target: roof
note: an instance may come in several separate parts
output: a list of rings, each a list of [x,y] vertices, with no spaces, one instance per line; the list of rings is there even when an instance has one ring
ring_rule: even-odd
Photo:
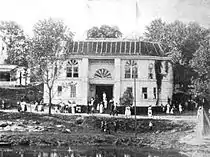
[[[0,71],[3,72],[8,72],[18,67],[17,65],[12,65],[0,64]]]
[[[70,42],[68,48],[68,52],[73,55],[88,55],[107,56],[112,56],[129,55],[133,56],[137,55],[146,56],[163,56],[163,52],[161,48],[159,43],[155,43],[142,41],[117,40],[88,40],[84,41],[76,41]]]

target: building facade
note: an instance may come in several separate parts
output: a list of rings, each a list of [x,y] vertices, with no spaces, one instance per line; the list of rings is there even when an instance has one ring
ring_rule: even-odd
[[[29,84],[30,82],[30,70],[27,68],[15,65],[0,64],[0,87],[10,87],[21,86],[25,86]]]
[[[87,103],[90,99],[92,97],[102,100],[103,93],[106,93],[107,100],[109,101],[112,97],[116,103],[119,103],[120,97],[122,97],[127,88],[131,89],[133,93],[136,93],[136,106],[143,106],[156,105],[157,97],[157,84],[155,64],[159,60],[161,73],[164,76],[161,82],[161,86],[160,103],[165,104],[167,103],[168,99],[172,97],[173,85],[173,74],[172,65],[169,57],[162,57],[163,53],[159,44],[140,41],[133,41],[101,40],[88,40],[86,41],[77,41],[70,43],[68,48],[69,56],[60,72],[61,73],[59,77],[55,82],[53,89],[53,97],[52,102],[55,104],[62,102],[67,103],[68,101],[80,105],[87,105]],[[44,102],[48,104],[48,93],[45,85],[44,92]]]

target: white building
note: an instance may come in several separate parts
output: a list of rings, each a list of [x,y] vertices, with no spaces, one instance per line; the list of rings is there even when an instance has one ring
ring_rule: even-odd
[[[136,75],[136,106],[147,106],[156,104],[157,96],[157,83],[155,71],[155,62],[160,61],[162,65],[161,72],[164,76],[162,82],[160,100],[161,103],[166,104],[168,99],[172,97],[173,83],[173,76],[172,65],[169,57],[162,57],[163,53],[160,48],[159,44],[140,41],[110,40],[88,40],[86,41],[78,41],[72,42],[68,48],[70,54],[67,60],[65,61],[64,66],[61,70],[61,75],[56,81],[53,88],[53,97],[52,102],[55,104],[61,102],[65,102],[69,101],[74,102],[79,105],[87,105],[88,100],[92,97],[97,97],[102,101],[102,93],[105,92],[108,100],[109,101],[113,96],[115,101],[119,103],[119,100],[127,88],[131,88],[134,92],[134,78]],[[44,102],[48,104],[48,95],[47,88],[45,88],[44,95]]]
[[[19,66],[15,65],[12,65],[0,64],[0,87],[4,87],[19,86],[24,86],[29,84],[30,82],[30,70],[24,67]]]

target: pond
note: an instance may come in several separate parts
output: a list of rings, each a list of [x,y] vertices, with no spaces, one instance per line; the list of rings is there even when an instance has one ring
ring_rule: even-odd
[[[123,148],[103,147],[86,147],[82,146],[84,147],[61,148],[49,148],[26,147],[2,148],[0,150],[0,157],[186,157],[186,156],[174,151],[157,151],[149,149],[142,149],[137,151],[132,149]]]

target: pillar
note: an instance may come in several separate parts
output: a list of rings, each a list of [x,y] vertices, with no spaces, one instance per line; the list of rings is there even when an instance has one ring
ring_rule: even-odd
[[[80,89],[82,101],[82,105],[87,105],[88,97],[88,91],[89,91],[88,89],[89,85],[88,76],[89,66],[89,62],[88,58],[83,58],[82,61],[81,68],[80,66],[81,72],[81,89]]]
[[[114,89],[113,94],[114,92],[113,96],[114,94],[114,102],[118,103],[119,104],[120,95],[121,91],[121,60],[119,58],[115,58],[114,62],[114,66],[115,70],[114,71]]]

